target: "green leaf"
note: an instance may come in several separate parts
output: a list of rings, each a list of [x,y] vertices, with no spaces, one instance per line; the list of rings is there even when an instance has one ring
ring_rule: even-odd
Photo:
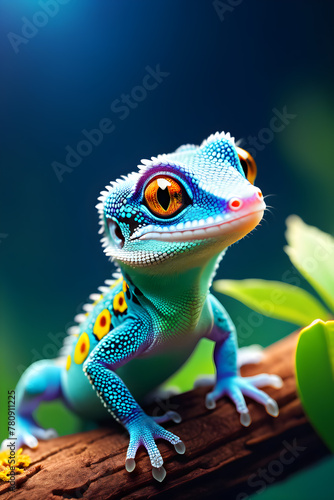
[[[233,297],[252,309],[264,315],[293,323],[302,326],[306,326],[315,319],[320,318],[325,320],[330,318],[328,312],[320,303],[317,299],[304,290],[286,283],[255,279],[249,279],[245,280],[219,280],[215,282],[213,286],[216,291],[227,295]]]
[[[286,222],[287,224],[286,238],[289,245],[284,248],[291,261],[298,270],[309,282],[328,305],[333,313],[334,311],[334,238],[315,227],[309,226],[298,217],[294,215],[289,217]]]
[[[315,429],[334,454],[334,423],[333,419],[334,411],[334,321],[325,322],[318,320],[302,330],[299,337],[296,350],[296,367],[297,387],[303,407],[312,424]]]
[[[210,375],[215,373],[215,369],[213,361],[213,355],[214,343],[205,338],[200,341],[195,350],[186,363],[169,379],[163,384],[163,389],[169,389],[176,387],[182,392],[184,392],[193,389],[194,381],[202,375]]]

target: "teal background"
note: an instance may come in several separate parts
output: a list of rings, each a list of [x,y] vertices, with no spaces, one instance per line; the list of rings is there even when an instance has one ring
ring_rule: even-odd
[[[333,45],[333,3],[326,1],[260,1],[221,2],[229,7],[218,15],[214,2],[203,0],[191,1],[69,0],[15,53],[8,38],[9,31],[21,35],[25,16],[29,21],[42,7],[35,0],[2,0],[0,6],[2,75],[0,81],[2,112],[1,134],[2,144],[0,195],[1,212],[0,230],[1,426],[1,436],[5,438],[7,390],[13,389],[23,369],[36,359],[55,356],[67,327],[88,297],[113,272],[100,247],[95,206],[99,191],[111,180],[136,168],[140,159],[172,150],[186,142],[198,143],[215,130],[229,131],[238,138],[257,137],[263,128],[268,128],[275,109],[296,115],[284,129],[255,152],[258,169],[257,184],[263,191],[271,208],[260,227],[228,252],[219,270],[218,278],[241,278],[289,279],[309,289],[303,279],[295,273],[284,251],[285,217],[295,212],[308,223],[334,234],[333,205]],[[268,490],[258,498],[326,498],[332,486],[333,459]],[[60,184],[52,167],[54,161],[64,163],[66,145],[74,147],[84,138],[81,131],[95,129],[102,118],[111,118],[116,128],[70,173],[65,173]],[[113,101],[142,83],[148,64],[152,69],[158,65],[169,75],[122,119],[109,108]],[[249,337],[239,332],[241,345],[257,343],[268,345],[294,330],[294,326],[265,318]],[[55,402],[41,409],[41,420],[63,433],[74,432],[78,421]],[[250,310],[227,297],[222,300],[237,325],[240,317],[247,320]]]

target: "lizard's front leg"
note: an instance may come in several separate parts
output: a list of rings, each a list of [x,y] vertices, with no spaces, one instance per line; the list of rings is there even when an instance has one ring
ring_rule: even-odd
[[[216,345],[214,351],[214,360],[217,372],[216,383],[212,391],[206,395],[206,405],[208,409],[213,409],[216,405],[216,401],[226,394],[235,403],[236,408],[240,415],[240,421],[242,425],[249,426],[251,422],[251,418],[245,400],[244,396],[247,396],[265,406],[267,413],[275,417],[279,415],[279,410],[276,401],[258,387],[271,386],[277,388],[282,387],[282,379],[276,375],[266,374],[261,374],[251,377],[242,377],[237,367],[237,339],[234,325],[228,314],[220,303],[214,296],[210,295],[209,300],[212,308],[214,319],[214,326],[209,338],[215,341]]]
[[[162,427],[143,411],[115,371],[119,367],[145,351],[153,340],[150,326],[141,320],[129,319],[113,330],[98,344],[84,364],[84,370],[102,402],[116,420],[123,424],[130,434],[130,440],[125,464],[127,471],[132,472],[135,467],[135,456],[140,445],[144,445],[149,455],[152,466],[153,477],[159,481],[163,480],[166,474],[163,464],[163,460],[154,439],[162,438],[172,443],[178,453],[184,453],[185,447],[182,441],[176,436]]]

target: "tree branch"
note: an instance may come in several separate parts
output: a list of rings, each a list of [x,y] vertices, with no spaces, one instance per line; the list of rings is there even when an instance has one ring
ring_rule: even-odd
[[[177,455],[173,448],[164,442],[158,444],[164,458],[167,476],[163,483],[158,483],[152,478],[150,463],[145,451],[140,449],[137,456],[137,467],[131,475],[125,471],[124,466],[128,437],[122,428],[117,425],[84,433],[57,438],[40,444],[36,451],[25,450],[32,458],[32,463],[22,475],[17,476],[17,491],[10,492],[8,483],[0,485],[0,496],[5,499],[26,500],[59,500],[63,498],[112,499],[169,498],[173,495],[178,499],[217,498],[217,493],[223,494],[224,500],[233,499],[241,500],[254,493],[321,459],[330,452],[314,432],[307,421],[296,393],[294,370],[294,357],[297,334],[293,334],[266,349],[264,360],[257,365],[243,366],[242,375],[248,376],[263,372],[279,374],[285,382],[281,390],[268,389],[268,393],[278,401],[281,415],[275,419],[267,415],[260,405],[249,401],[252,423],[249,428],[242,428],[233,404],[225,398],[218,403],[215,411],[207,411],[204,405],[204,397],[208,389],[202,388],[171,398],[168,403],[170,409],[178,410],[183,418],[182,423],[165,426],[181,437],[187,448],[185,455]]]

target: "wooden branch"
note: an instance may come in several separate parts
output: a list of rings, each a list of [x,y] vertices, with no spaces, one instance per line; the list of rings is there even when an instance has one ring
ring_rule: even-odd
[[[260,405],[250,402],[249,406],[253,421],[249,428],[242,428],[233,404],[225,398],[219,402],[215,411],[205,410],[204,397],[208,389],[202,388],[171,398],[168,403],[170,409],[178,410],[183,418],[182,423],[165,426],[181,437],[187,448],[185,455],[180,456],[165,441],[158,444],[164,458],[167,476],[163,483],[158,483],[152,478],[149,460],[144,449],[140,449],[137,456],[137,467],[131,475],[125,471],[124,466],[128,437],[122,428],[118,426],[57,438],[40,444],[36,451],[25,450],[32,458],[32,463],[24,474],[17,476],[17,491],[10,492],[8,483],[0,485],[0,496],[4,499],[27,500],[59,500],[64,498],[111,499],[169,498],[173,496],[178,499],[208,498],[243,499],[252,494],[323,458],[329,451],[316,435],[307,421],[296,393],[294,370],[294,356],[297,334],[293,334],[266,349],[263,363],[243,367],[242,374],[248,376],[263,372],[279,374],[285,381],[281,390],[268,389],[268,393],[278,401],[281,415],[275,419],[267,415]]]

